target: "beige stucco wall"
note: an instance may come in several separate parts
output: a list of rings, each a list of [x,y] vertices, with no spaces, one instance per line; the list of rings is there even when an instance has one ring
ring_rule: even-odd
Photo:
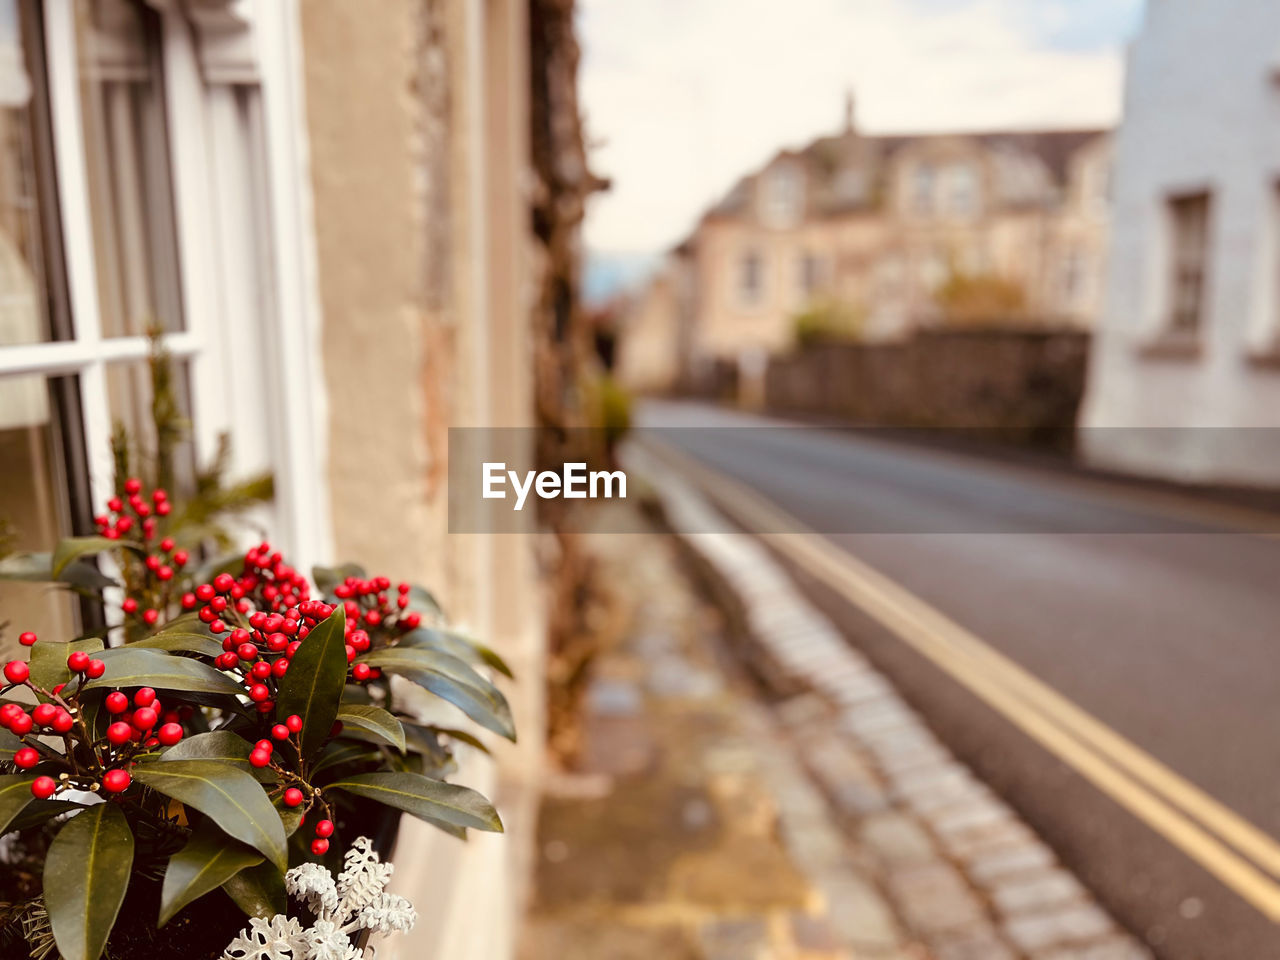
[[[532,535],[450,535],[447,524],[448,428],[528,425],[531,415],[529,294],[532,264],[523,173],[528,123],[525,7],[515,0],[385,0],[375,14],[350,0],[302,0],[301,19],[328,408],[333,523],[338,560],[354,560],[389,576],[420,581],[437,591],[452,619],[490,642],[510,662],[519,680],[501,684],[510,696],[521,744],[495,743],[495,762],[463,750],[458,778],[494,799],[507,827],[507,836],[475,836],[465,844],[405,817],[396,852],[398,890],[413,899],[421,916],[414,934],[389,941],[379,956],[499,960],[512,954],[532,839],[542,735],[542,614]]]

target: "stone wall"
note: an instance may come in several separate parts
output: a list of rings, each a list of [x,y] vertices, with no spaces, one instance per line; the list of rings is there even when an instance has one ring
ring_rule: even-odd
[[[862,425],[884,427],[971,429],[991,432],[1002,439],[1039,445],[1070,446],[1084,385],[1089,335],[1076,330],[1000,329],[945,330],[921,330],[908,340],[889,343],[819,343],[771,359],[766,375],[766,406],[773,412],[831,417]]]

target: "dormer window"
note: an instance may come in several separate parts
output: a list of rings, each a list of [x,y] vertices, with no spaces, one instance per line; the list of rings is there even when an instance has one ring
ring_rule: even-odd
[[[770,226],[783,227],[793,225],[801,219],[803,211],[803,179],[800,169],[793,163],[781,163],[769,170],[764,179],[762,212],[764,221]]]

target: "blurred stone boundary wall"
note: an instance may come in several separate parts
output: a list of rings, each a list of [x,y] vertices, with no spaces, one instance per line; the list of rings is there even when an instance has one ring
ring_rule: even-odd
[[[770,359],[764,377],[763,404],[772,413],[830,417],[865,426],[982,430],[984,435],[1035,446],[1070,447],[1084,389],[1090,334],[1075,330],[1011,329],[982,328],[969,330],[922,329],[907,340],[889,343],[818,343]]]

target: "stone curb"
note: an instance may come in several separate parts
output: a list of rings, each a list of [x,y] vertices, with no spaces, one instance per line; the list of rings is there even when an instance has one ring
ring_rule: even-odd
[[[804,765],[820,785],[854,846],[854,855],[869,860],[873,874],[907,928],[927,945],[934,960],[1148,960],[1152,955],[1120,928],[1027,825],[939,742],[922,719],[822,613],[801,594],[783,568],[757,539],[741,533],[676,534],[735,598],[752,641],[774,669],[785,672],[790,687],[810,691],[788,699],[778,710],[779,720],[797,745]],[[654,486],[673,531],[727,529],[713,507],[695,488],[665,472]],[[832,900],[832,913],[841,915],[841,902],[865,904],[875,898],[872,891],[842,892],[840,877],[823,882],[819,873],[818,885]],[[875,956],[877,944],[860,937],[856,910],[838,932],[858,956]],[[786,838],[802,861],[820,855],[821,837]],[[781,782],[794,778],[794,764],[776,770]]]

